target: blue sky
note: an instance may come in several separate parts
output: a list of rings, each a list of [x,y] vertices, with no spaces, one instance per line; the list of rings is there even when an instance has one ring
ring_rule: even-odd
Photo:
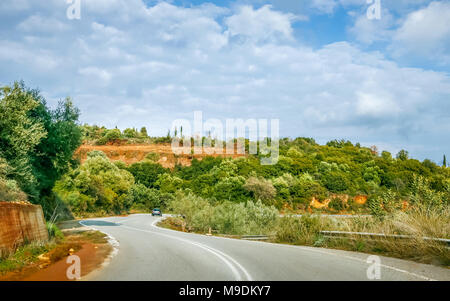
[[[429,158],[440,164],[444,153],[450,155],[450,1],[381,0],[381,20],[369,20],[366,14],[369,4],[364,0],[272,0],[213,1],[187,0],[159,1],[125,0],[81,0],[81,20],[69,20],[66,15],[68,4],[63,0],[1,0],[0,9],[0,84],[5,85],[22,78],[28,86],[40,88],[50,105],[69,95],[82,111],[81,122],[122,128],[146,126],[151,135],[164,135],[174,119],[192,118],[194,110],[202,110],[204,118],[280,118],[280,136],[311,136],[322,143],[332,139],[342,138],[395,153],[404,148],[418,159]]]

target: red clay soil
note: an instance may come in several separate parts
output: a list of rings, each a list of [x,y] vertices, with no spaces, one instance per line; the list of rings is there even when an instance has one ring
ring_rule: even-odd
[[[17,272],[13,272],[0,277],[0,281],[72,281],[67,278],[66,273],[71,264],[66,264],[67,256],[62,259],[44,268],[39,268],[39,264],[24,270]],[[81,275],[82,277],[88,274],[94,270],[100,267],[111,250],[111,247],[107,244],[100,244],[86,243],[82,245],[82,249],[73,254],[80,257],[81,267]]]
[[[173,168],[176,163],[185,166],[190,166],[193,158],[200,160],[205,157],[210,156],[216,157],[218,156],[235,158],[245,156],[241,154],[225,155],[219,155],[215,154],[211,155],[203,154],[195,154],[197,155],[185,154],[175,156],[173,152],[170,144],[136,144],[114,145],[90,145],[84,144],[78,148],[74,156],[80,159],[82,163],[87,159],[87,153],[94,150],[98,150],[104,152],[107,156],[107,157],[113,161],[117,161],[119,160],[129,164],[135,163],[144,160],[146,155],[149,153],[158,153],[160,156],[159,163],[166,168]]]

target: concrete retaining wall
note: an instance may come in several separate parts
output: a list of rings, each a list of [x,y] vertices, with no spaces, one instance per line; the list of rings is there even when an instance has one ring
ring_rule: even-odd
[[[46,241],[49,239],[44,217],[42,207],[38,205],[24,204],[5,202],[0,202],[0,256],[12,251],[16,248],[28,242],[42,241]]]

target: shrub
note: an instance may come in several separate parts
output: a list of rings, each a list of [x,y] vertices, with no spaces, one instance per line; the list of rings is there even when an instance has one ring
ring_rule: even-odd
[[[137,130],[133,128],[134,129],[130,128],[128,128],[123,131],[123,136],[127,138],[135,138],[140,136],[138,131]],[[117,139],[119,138],[114,138]]]
[[[310,202],[312,197],[314,196],[320,199],[324,197],[326,190],[316,181],[312,177],[312,176],[307,173],[301,175],[292,187],[291,192],[294,202],[306,204]]]
[[[63,240],[64,236],[60,229],[54,223],[50,222],[46,222],[46,226],[49,236],[50,239],[54,238]]]
[[[300,244],[307,244],[312,245],[321,237],[319,232],[326,229],[328,224],[328,220],[323,219],[319,216],[304,215],[301,217],[288,217],[280,218],[278,225],[276,229],[276,239],[278,242],[282,242]]]
[[[341,198],[333,197],[328,204],[328,206],[329,208],[337,211],[341,211],[345,209],[346,207],[346,205],[343,200],[339,199]]]
[[[168,171],[159,164],[147,161],[142,162],[134,163],[128,167],[128,171],[134,176],[136,182],[144,185],[149,188],[156,188],[156,183],[158,179],[159,175],[163,174]]]
[[[139,209],[147,211],[157,207],[161,207],[162,203],[161,196],[161,192],[156,189],[147,188],[144,184],[136,184],[131,187],[130,192],[128,196],[128,200],[131,204],[131,207],[135,209]]]
[[[322,181],[324,185],[329,191],[334,192],[342,192],[348,189],[349,187],[349,181],[346,174],[342,172],[338,171],[332,171],[325,173],[322,177]]]
[[[279,212],[273,207],[269,207],[262,204],[261,201],[254,203],[250,201],[246,203],[237,203],[226,201],[214,207],[206,199],[190,194],[186,194],[182,192],[178,192],[173,200],[170,201],[169,208],[174,212],[182,215],[191,230],[205,232],[211,228],[223,234],[232,234],[236,235],[247,234],[263,234],[271,232],[276,224]]]
[[[251,192],[256,200],[260,200],[267,204],[272,204],[272,200],[273,200],[276,194],[276,190],[273,185],[271,181],[263,178],[251,177],[248,178],[243,186],[243,188]]]
[[[148,153],[145,157],[147,160],[154,162],[158,162],[160,158],[160,155],[157,153],[152,152]]]
[[[112,129],[110,130],[106,130],[106,131],[103,137],[97,140],[97,144],[102,145],[103,145],[109,142],[121,139],[123,138],[121,131],[118,129]]]
[[[70,208],[75,212],[79,214],[90,212],[101,211],[119,213],[128,209],[130,205],[128,195],[131,188],[134,183],[134,178],[127,170],[120,169],[114,164],[101,152],[92,152],[88,154],[88,158],[85,163],[69,173],[55,185],[55,191],[62,200],[69,204]]]
[[[15,180],[9,180],[0,178],[0,201],[12,202],[13,201],[21,201],[26,202],[27,200],[27,196],[18,186]]]
[[[158,187],[161,192],[168,193],[174,193],[183,187],[183,180],[176,176],[173,176],[168,173],[163,173],[158,176],[158,180],[156,181],[155,186]]]
[[[279,217],[279,213],[274,206],[266,206],[259,200],[255,203],[249,200],[246,204],[246,221],[248,225],[247,232],[249,234],[266,234],[273,231]]]
[[[214,214],[212,222],[213,228],[223,234],[233,234],[237,235],[246,233],[246,228],[245,230],[247,216],[245,206],[243,203],[238,203],[238,204],[226,201],[214,208]]]
[[[414,175],[413,181],[411,185],[410,199],[411,203],[419,207],[421,207],[427,210],[431,210],[433,208],[439,209],[443,209],[444,205],[444,201],[445,194],[441,192],[437,192],[431,189],[430,186],[429,180],[421,176]]]
[[[248,191],[244,190],[243,186],[245,182],[245,178],[241,176],[228,176],[230,177],[225,177],[220,180],[214,187],[214,197],[218,200],[227,200],[237,202],[245,201],[249,196]]]

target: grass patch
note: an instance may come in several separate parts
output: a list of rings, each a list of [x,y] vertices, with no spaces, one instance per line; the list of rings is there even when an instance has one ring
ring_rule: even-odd
[[[317,216],[287,217],[281,219],[277,226],[275,242],[302,245],[306,245],[370,253],[411,260],[424,263],[446,266],[450,266],[450,251],[446,244],[423,239],[423,237],[450,238],[450,212],[448,208],[443,210],[427,210],[417,209],[406,212],[397,211],[383,218],[369,217],[361,217],[346,219],[335,219]],[[320,232],[326,230],[356,232],[380,233],[388,235],[398,234],[411,236],[411,239],[403,239],[383,237],[377,238],[371,238],[355,235],[342,238],[329,238],[321,237]]]
[[[34,263],[39,262],[38,256],[47,252],[48,252],[57,245],[54,243],[44,244],[36,243],[32,243],[25,246],[18,248],[15,252],[4,258],[0,258],[0,274],[4,274],[11,271],[17,270]]]
[[[157,225],[161,227],[173,230],[182,231],[184,222],[181,218],[177,217],[167,217],[159,221]]]
[[[92,243],[97,244],[103,244],[108,243],[108,236],[105,234],[101,232],[97,231],[82,231],[80,234],[83,240],[86,240]]]
[[[53,224],[52,226],[48,227],[49,231],[55,231],[56,234],[53,237],[48,243],[31,243],[24,246],[20,247],[14,252],[3,258],[0,258],[0,275],[4,275],[10,272],[15,272],[30,268],[44,262],[51,264],[57,262],[74,253],[82,249],[83,244],[89,243],[96,244],[104,244],[108,243],[108,236],[98,231],[86,231],[76,230],[63,233]]]

